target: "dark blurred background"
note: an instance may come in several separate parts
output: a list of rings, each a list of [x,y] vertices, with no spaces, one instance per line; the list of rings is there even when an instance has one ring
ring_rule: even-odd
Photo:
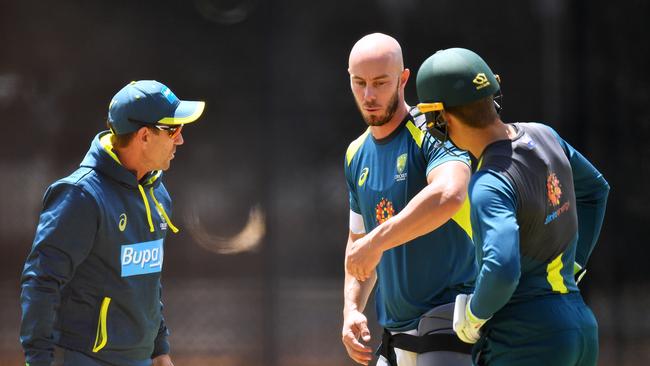
[[[477,51],[502,78],[504,121],[542,121],[554,127],[602,171],[612,187],[604,228],[581,289],[600,322],[601,365],[645,365],[650,363],[650,292],[646,230],[650,224],[648,184],[650,177],[650,95],[648,23],[650,5],[647,1],[559,0],[488,1],[418,0],[279,1],[250,0],[124,1],[0,1],[0,120],[2,124],[0,151],[0,365],[17,365],[23,362],[19,341],[19,275],[32,240],[45,187],[77,167],[95,134],[103,129],[110,97],[131,79],[156,79],[167,84],[180,98],[206,100],[207,108],[199,123],[183,130],[185,141],[165,178],[175,203],[174,222],[182,231],[167,238],[164,276],[166,313],[176,365],[351,365],[340,342],[344,246],[347,235],[348,206],[342,166],[345,149],[365,129],[349,89],[347,58],[352,45],[363,35],[380,30],[400,40],[412,78],[407,87],[407,101],[416,104],[414,77],[420,63],[437,49],[459,46]],[[189,217],[198,217],[209,235],[235,235],[247,222],[249,210],[258,204],[268,219],[266,236],[254,250],[234,255],[220,255],[202,248],[188,231]],[[367,313],[374,325],[372,305]],[[380,336],[375,325],[374,344]]]

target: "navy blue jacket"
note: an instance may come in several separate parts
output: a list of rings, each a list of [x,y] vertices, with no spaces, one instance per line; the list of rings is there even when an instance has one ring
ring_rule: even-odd
[[[112,365],[137,366],[150,365],[152,357],[169,352],[168,333],[162,314],[161,290],[160,279],[164,255],[163,242],[168,230],[177,231],[167,216],[171,213],[171,200],[161,180],[162,171],[149,172],[139,183],[135,176],[121,165],[110,144],[110,132],[106,131],[97,135],[79,168],[69,176],[54,183],[47,189],[33,245],[23,270],[21,299],[22,313],[20,340],[25,351],[26,359],[30,366],[51,365],[54,345],[81,352]]]

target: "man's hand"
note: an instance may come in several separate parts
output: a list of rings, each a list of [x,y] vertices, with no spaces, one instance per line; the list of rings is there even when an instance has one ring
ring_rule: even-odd
[[[480,328],[490,319],[481,319],[475,316],[471,311],[470,306],[470,302],[472,295],[460,294],[456,296],[453,323],[453,329],[461,340],[466,343],[473,344],[479,340],[480,336]]]
[[[576,284],[579,284],[582,279],[586,273],[587,271],[588,270],[579,264],[580,263],[574,262],[574,276]]]
[[[347,272],[359,281],[364,281],[371,277],[381,258],[383,252],[374,248],[370,245],[369,234],[353,242],[346,255],[345,263]]]
[[[369,342],[371,338],[369,330],[367,326],[367,317],[362,313],[355,310],[347,313],[344,317],[344,322],[342,330],[342,341],[346,349],[349,356],[356,362],[363,365],[368,365],[373,356],[373,352],[372,348],[360,342],[361,339],[364,342]]]
[[[169,355],[168,354],[164,354],[158,356],[153,359],[153,365],[151,366],[174,366]]]

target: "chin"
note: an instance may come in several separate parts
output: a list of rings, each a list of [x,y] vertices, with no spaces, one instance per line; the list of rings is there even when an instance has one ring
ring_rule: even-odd
[[[364,121],[365,119],[367,125],[372,126],[381,126],[387,123],[388,121],[385,117],[384,115],[367,115],[365,116],[364,117]]]

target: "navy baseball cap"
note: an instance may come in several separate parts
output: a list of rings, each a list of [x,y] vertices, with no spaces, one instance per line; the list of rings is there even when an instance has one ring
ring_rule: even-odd
[[[201,116],[206,103],[202,101],[189,101],[179,100],[173,92],[165,85],[155,80],[141,80],[131,82],[116,93],[109,105],[108,122],[113,133],[119,135],[134,132],[144,125],[160,125],[175,126],[182,125],[196,121]]]

